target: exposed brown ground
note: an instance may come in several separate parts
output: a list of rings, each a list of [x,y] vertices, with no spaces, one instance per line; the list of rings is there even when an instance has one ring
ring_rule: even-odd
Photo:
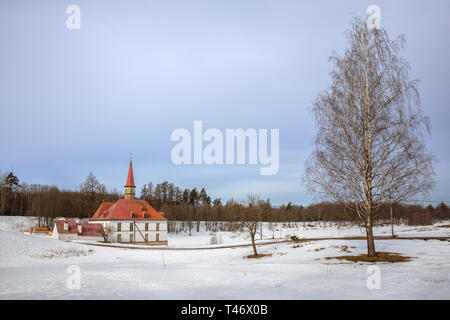
[[[272,256],[272,254],[258,254],[256,255],[252,254],[254,255],[250,255],[243,257],[246,258],[256,259],[260,258],[269,256],[268,257]]]
[[[381,262],[394,263],[407,262],[413,259],[410,257],[404,256],[399,253],[389,252],[377,252],[377,257],[369,257],[365,254],[358,255],[354,256],[347,256],[327,257],[324,259],[329,260],[336,259],[339,260],[344,260],[354,262]]]
[[[444,228],[450,228],[450,225],[441,225],[443,226],[439,226],[437,227]]]

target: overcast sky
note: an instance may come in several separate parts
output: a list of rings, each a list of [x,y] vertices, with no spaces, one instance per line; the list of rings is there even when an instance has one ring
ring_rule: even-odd
[[[249,192],[271,198],[276,205],[290,201],[300,204],[310,204],[314,199],[300,184],[306,158],[311,151],[314,128],[309,110],[317,94],[329,84],[330,65],[328,59],[334,50],[341,54],[346,45],[344,31],[349,28],[352,16],[365,17],[367,5],[376,4],[381,8],[381,23],[392,37],[405,33],[408,43],[403,55],[412,65],[412,77],[421,81],[420,92],[424,111],[431,118],[432,136],[427,139],[429,148],[437,157],[437,184],[431,197],[436,200],[450,200],[450,113],[449,109],[450,69],[450,1],[366,1],[230,0],[84,1],[0,1],[0,172],[12,170],[23,182],[55,185],[72,190],[92,171],[111,191],[114,187],[121,191],[126,179],[129,153],[133,152],[136,183],[139,191],[143,183],[170,181],[184,188],[205,187],[213,197],[244,199]],[[169,157],[175,143],[170,141],[172,130],[186,127],[192,134],[194,120],[202,120],[204,129],[280,129],[280,168],[276,176],[260,176],[259,165],[230,166],[174,165]],[[66,26],[66,8],[73,3],[81,8],[81,30],[70,30]]]

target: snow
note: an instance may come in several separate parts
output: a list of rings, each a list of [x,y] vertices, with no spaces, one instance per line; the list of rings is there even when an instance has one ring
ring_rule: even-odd
[[[0,231],[24,231],[30,228],[31,227],[37,226],[38,221],[37,217],[14,216],[1,216],[0,223]]]
[[[65,257],[80,255],[88,255],[91,248],[81,245],[57,240],[52,238],[19,233],[15,232],[0,231],[0,258],[1,256],[0,267],[7,266],[11,266],[27,264],[47,264],[47,259]]]
[[[101,247],[18,233],[17,225],[25,223],[20,218],[16,222],[10,217],[0,217],[0,299],[324,299],[450,299],[450,253],[448,241],[428,240],[376,240],[377,251],[398,252],[413,258],[410,262],[392,264],[380,263],[381,289],[369,290],[367,286],[367,268],[373,264],[328,260],[323,258],[344,255],[365,253],[366,245],[365,240],[325,240],[294,244],[290,243],[271,244],[257,247],[259,252],[272,255],[258,259],[248,259],[243,257],[252,253],[251,247],[241,247],[210,250],[147,250]],[[304,227],[300,223],[297,228],[283,228],[277,231],[274,238],[282,238],[294,234],[303,237],[318,237],[362,235],[360,228],[328,226]],[[191,236],[185,233],[169,234],[169,243],[172,248],[192,248],[210,246],[210,233],[203,230],[198,233],[193,231]],[[423,227],[395,226],[399,236],[450,236],[450,229],[434,226]],[[81,289],[69,289],[67,282],[73,274],[67,273],[70,265],[77,265],[81,271]],[[227,232],[222,232],[222,245],[248,243],[244,237]],[[376,228],[376,235],[390,234],[390,226]],[[265,226],[263,234],[266,242],[274,234]],[[343,245],[348,246],[351,253],[342,252]],[[7,219],[10,229],[5,228]]]

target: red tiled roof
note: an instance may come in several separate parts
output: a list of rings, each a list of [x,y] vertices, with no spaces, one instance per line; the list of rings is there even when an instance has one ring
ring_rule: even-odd
[[[97,217],[101,215],[113,205],[114,205],[114,202],[102,202],[102,203],[94,214],[90,219],[97,216]]]
[[[135,187],[133,173],[132,165],[132,161],[130,160],[129,168],[128,173],[128,174],[125,187]]]
[[[55,220],[54,224],[56,224],[57,229],[58,233],[76,233],[78,232],[77,227],[77,222],[73,220]],[[68,223],[68,230],[64,230],[64,223]]]
[[[57,220],[53,223],[56,225],[58,233],[76,233],[80,236],[103,236],[103,227],[101,224],[97,223],[92,224],[88,223],[77,223],[76,221],[72,220]],[[64,230],[64,223],[68,223],[68,230]],[[79,231],[77,226],[81,226],[81,234]]]
[[[163,215],[165,214],[157,211],[152,207],[144,200],[134,199],[120,199],[114,203],[110,202],[106,202],[102,203],[90,220],[129,220],[133,219],[133,212],[135,215],[134,219],[141,220],[168,220]]]

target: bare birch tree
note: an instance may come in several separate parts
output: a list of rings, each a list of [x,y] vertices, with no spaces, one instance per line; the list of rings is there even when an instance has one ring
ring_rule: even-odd
[[[258,205],[262,202],[257,195],[247,194],[248,200],[248,207],[243,206],[239,206],[238,210],[239,210],[238,214],[240,222],[239,228],[235,232],[241,232],[248,235],[251,241],[254,257],[258,257],[258,254],[256,246],[256,235],[258,231],[259,222]]]
[[[105,224],[103,227],[103,231],[102,233],[104,240],[105,243],[110,242],[111,235],[113,234],[114,230],[114,228],[109,224]]]
[[[254,255],[256,257],[258,256],[258,252],[257,252],[255,239],[257,232],[258,223],[257,219],[256,214],[252,213],[249,212],[254,209],[250,209],[249,211],[248,209],[246,214],[241,216],[241,224],[243,232],[247,233],[249,235],[251,242]]]
[[[398,55],[405,45],[405,36],[391,40],[384,29],[368,29],[366,24],[359,18],[354,18],[351,28],[346,34],[350,46],[341,57],[335,53],[330,59],[334,66],[331,75],[331,85],[327,90],[318,95],[312,109],[317,131],[314,140],[315,149],[307,160],[305,178],[308,189],[329,198],[345,203],[348,208],[355,211],[366,229],[368,257],[376,256],[372,227],[378,211],[385,201],[399,202],[419,194],[425,194],[430,191],[433,185],[433,157],[425,148],[424,135],[429,132],[429,119],[424,116],[420,104],[417,82],[409,80],[410,65]]]

